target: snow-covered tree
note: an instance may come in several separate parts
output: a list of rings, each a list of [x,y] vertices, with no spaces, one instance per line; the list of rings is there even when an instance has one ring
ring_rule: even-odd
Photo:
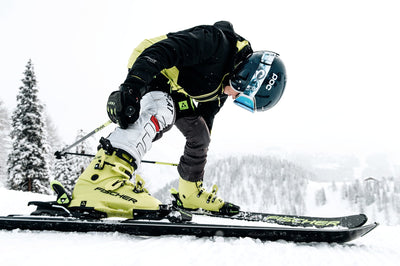
[[[72,193],[73,189],[78,178],[86,168],[89,164],[92,158],[84,156],[72,155],[65,155],[62,159],[56,160],[55,165],[54,173],[55,179],[61,182],[69,193]],[[92,152],[91,146],[88,140],[85,140],[78,144],[73,151],[74,153],[83,154],[91,154]],[[77,135],[76,140],[80,139],[87,134],[80,130]]]
[[[71,155],[65,155],[60,158],[61,159],[56,159],[54,162],[54,168],[53,172],[54,176],[54,179],[61,182],[64,186],[66,190],[70,193],[72,192],[77,176],[75,174],[75,170],[74,172],[75,167],[73,164],[73,160]]]
[[[37,83],[32,61],[28,60],[22,81],[23,85],[19,89],[17,97],[17,106],[12,115],[11,128],[12,149],[8,157],[8,185],[10,189],[16,190],[31,191],[41,193],[47,193],[49,185],[49,173],[47,159],[48,147],[46,137],[47,136],[44,125],[43,108],[37,96],[38,92]]]
[[[7,169],[6,163],[8,154],[10,149],[10,137],[9,139],[10,129],[9,114],[2,100],[0,100],[0,183],[3,183],[5,181]]]
[[[316,197],[315,195],[316,200],[316,204],[317,206],[321,206],[325,205],[327,201],[326,196],[325,189],[323,188],[320,189],[316,191]]]
[[[332,181],[331,188],[333,192],[336,192],[337,190],[337,186],[335,181]]]

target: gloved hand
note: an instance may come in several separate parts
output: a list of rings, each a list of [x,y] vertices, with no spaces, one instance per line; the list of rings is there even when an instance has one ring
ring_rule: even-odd
[[[143,84],[139,83],[135,85],[139,86],[143,86],[142,88],[130,85],[125,83],[121,85],[119,90],[111,93],[108,99],[107,106],[107,111],[108,115],[112,122],[118,124],[121,128],[126,129],[130,123],[132,124],[139,118],[141,93],[143,91],[144,83]]]

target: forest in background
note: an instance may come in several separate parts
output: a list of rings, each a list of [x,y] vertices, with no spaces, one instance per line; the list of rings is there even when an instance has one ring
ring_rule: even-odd
[[[229,157],[217,160],[207,165],[204,180],[204,187],[209,188],[214,184],[219,185],[218,195],[225,200],[240,205],[243,210],[247,210],[288,214],[335,216],[358,213],[366,213],[371,220],[376,220],[383,224],[391,225],[400,224],[400,179],[392,177],[371,178],[337,182],[321,182],[311,181],[316,179],[315,174],[289,161],[275,157],[267,156],[248,155],[240,157]],[[179,182],[175,180],[167,184],[153,195],[165,202],[170,202],[171,198],[166,191],[173,187],[177,188]]]

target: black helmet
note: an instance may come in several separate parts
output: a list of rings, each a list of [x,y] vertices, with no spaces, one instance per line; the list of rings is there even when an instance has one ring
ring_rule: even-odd
[[[257,111],[264,111],[273,107],[280,99],[284,91],[286,83],[286,72],[284,64],[277,53],[269,51],[256,51],[236,67],[230,79],[230,86],[235,90],[241,94],[235,99],[234,103],[252,112]]]

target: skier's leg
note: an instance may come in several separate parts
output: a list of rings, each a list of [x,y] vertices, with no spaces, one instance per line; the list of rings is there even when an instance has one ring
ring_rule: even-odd
[[[109,216],[115,216],[132,218],[133,210],[139,209],[152,210],[158,210],[161,202],[151,196],[143,186],[144,181],[136,174],[136,182],[132,183],[129,181],[138,165],[146,152],[150,149],[152,142],[156,135],[169,127],[174,121],[174,111],[172,99],[166,93],[155,91],[144,95],[141,104],[142,109],[139,119],[125,130],[118,128],[106,139],[102,139],[101,146],[95,158],[78,179],[74,189],[70,207],[86,206],[84,207],[92,207],[99,211],[105,212]]]
[[[174,107],[172,99],[167,93],[157,91],[153,91],[144,95],[141,101],[141,113],[139,119],[133,124],[126,129],[116,128],[114,132],[108,137],[113,147],[124,150],[134,157],[138,166],[146,152],[150,150],[153,141],[158,134],[170,128],[170,127],[174,122]]]
[[[179,198],[184,208],[191,209],[196,209],[201,208],[205,210],[227,214],[235,214],[239,211],[239,207],[223,201],[221,198],[216,196],[216,193],[218,189],[215,184],[211,192],[206,191],[203,187],[203,181],[204,169],[206,162],[208,147],[210,143],[210,133],[205,121],[201,116],[193,116],[191,117],[184,117],[177,120],[175,124],[186,138],[186,143],[183,156],[181,158],[178,167],[178,171],[180,175],[179,186]]]
[[[194,116],[190,117],[184,117],[177,120],[175,124],[185,137],[186,141],[183,157],[182,155],[178,166],[178,171],[181,177],[189,181],[193,181],[194,182],[203,180],[204,170],[206,164],[206,160],[208,151],[208,147],[210,143],[210,134],[207,126],[204,120],[201,116]]]

